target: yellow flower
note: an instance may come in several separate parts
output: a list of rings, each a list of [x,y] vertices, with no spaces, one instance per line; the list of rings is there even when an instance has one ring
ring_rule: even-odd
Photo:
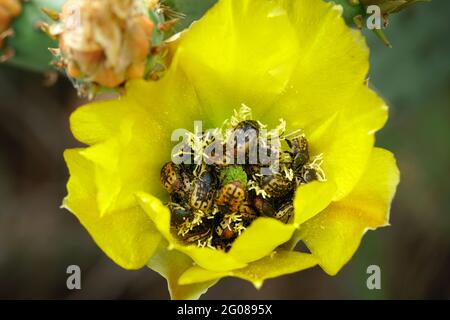
[[[90,147],[65,151],[65,157],[71,175],[64,206],[76,215],[105,253],[120,266],[131,270],[147,265],[167,279],[172,299],[196,298],[222,277],[232,276],[248,280],[259,288],[264,280],[319,265],[330,275],[335,275],[354,254],[366,230],[388,225],[390,204],[400,178],[393,155],[388,151],[374,147],[375,133],[387,121],[387,106],[365,83],[368,67],[368,50],[360,33],[347,28],[339,12],[331,5],[318,0],[273,1],[249,0],[222,0],[180,37],[169,70],[163,79],[157,82],[133,81],[128,84],[126,94],[121,100],[92,103],[79,109],[71,116],[71,128],[76,138]],[[166,206],[167,194],[160,183],[160,169],[171,158],[171,133],[178,128],[192,128],[194,120],[202,120],[205,128],[218,128],[242,103],[251,107],[254,119],[275,127],[279,118],[285,119],[289,128],[302,129],[308,139],[311,154],[322,154],[326,181],[308,183],[297,188],[294,201],[295,214],[292,223],[285,224],[271,218],[259,217],[237,238],[228,252],[184,244],[170,232],[170,212]],[[312,253],[292,251],[298,241],[303,241]]]

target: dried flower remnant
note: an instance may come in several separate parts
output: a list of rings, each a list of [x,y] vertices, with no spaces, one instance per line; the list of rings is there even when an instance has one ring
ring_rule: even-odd
[[[50,34],[56,37],[59,41],[59,49],[51,51],[60,59],[56,64],[65,68],[67,73],[76,83],[81,91],[94,85],[109,88],[116,88],[128,80],[147,77],[150,73],[149,66],[152,48],[152,37],[155,25],[151,17],[151,8],[157,6],[156,2],[147,3],[141,0],[69,0],[63,5],[62,12],[57,16],[58,22],[49,27]]]

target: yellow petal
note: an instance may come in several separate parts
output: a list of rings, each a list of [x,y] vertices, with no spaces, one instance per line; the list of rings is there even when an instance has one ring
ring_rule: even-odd
[[[97,197],[100,212],[104,214],[111,211],[124,209],[137,205],[134,195],[135,191],[146,191],[160,195],[164,194],[159,181],[159,171],[163,164],[170,159],[170,132],[154,121],[148,111],[127,99],[121,101],[93,103],[75,111],[71,117],[71,127],[77,139],[86,143],[94,144],[83,151],[83,155],[95,164],[93,177],[96,181],[98,193],[91,196]],[[155,157],[155,154],[165,155],[165,157]],[[168,141],[168,143],[160,143],[160,141]]]
[[[180,277],[179,282],[181,284],[192,284],[200,282],[216,280],[228,276],[237,277],[252,282],[259,289],[262,285],[264,280],[277,277],[288,274],[297,272],[315,266],[317,263],[317,259],[310,254],[290,251],[278,251],[260,260],[250,263],[247,267],[227,272],[216,272],[204,269],[198,266],[194,266],[190,268]]]
[[[94,172],[94,164],[82,155],[82,149],[74,149],[70,150],[66,150],[64,154],[71,176],[67,185],[68,195],[64,201],[63,206],[75,214],[81,223],[89,232],[100,248],[113,260],[119,265],[127,269],[136,269],[145,265],[158,246],[161,236],[151,221],[139,206],[117,211],[105,216],[101,216],[98,210],[95,196],[97,189],[93,178]]]
[[[390,205],[399,181],[399,172],[392,154],[385,150],[376,148],[372,151],[369,163],[364,174],[353,191],[341,201],[332,204],[322,212],[300,226],[299,237],[307,246],[313,255],[318,258],[320,266],[330,275],[336,274],[349,260],[357,249],[364,234],[368,229],[375,229],[379,227],[388,225]]]
[[[347,27],[339,12],[330,2],[302,0],[297,1],[283,0],[283,4],[296,31],[297,41],[299,45],[299,58],[286,89],[276,103],[284,107],[280,109],[270,109],[269,117],[280,112],[290,118],[295,126],[307,127],[312,123],[320,123],[342,110],[350,111],[349,115],[359,118],[363,116],[370,119],[373,129],[380,128],[384,123],[385,119],[383,115],[384,103],[366,86],[365,82],[369,66],[369,52],[362,34]]]
[[[170,136],[175,129],[181,128],[193,131],[193,122],[196,120],[203,120],[205,126],[211,125],[208,118],[205,113],[205,109],[211,107],[202,105],[195,88],[186,75],[183,70],[172,65],[162,79],[156,82],[140,80],[131,81],[127,83],[127,98],[143,108],[147,111],[147,116],[162,128],[168,135],[166,140],[170,145]]]
[[[277,247],[290,239],[295,229],[294,225],[290,224],[284,224],[272,218],[268,218],[260,217],[253,222],[234,242],[229,254],[239,261],[246,263],[260,259],[269,254]]]
[[[367,163],[374,140],[372,134],[383,126],[387,118],[387,108],[382,100],[364,83],[369,67],[369,52],[361,32],[349,29],[341,17],[341,13],[330,4],[319,1],[284,1],[284,5],[295,28],[299,47],[299,58],[286,89],[275,104],[282,108],[271,108],[266,117],[282,117],[289,119],[289,126],[304,128],[313,154],[324,153],[324,169],[328,178],[336,184],[337,188],[334,200],[342,199],[351,191],[361,176]]]
[[[193,265],[193,260],[186,255],[176,250],[169,250],[167,241],[163,240],[160,244],[159,248],[149,261],[148,266],[150,268],[162,275],[167,281],[171,298],[175,300],[184,300],[189,299],[193,300],[197,299],[206,292],[208,288],[212,286],[216,283],[215,278],[211,281],[198,282],[194,284],[182,285],[178,283],[181,275]]]
[[[284,89],[296,63],[299,52],[294,29],[288,18],[287,13],[279,1],[241,0],[220,1],[197,22],[193,24],[189,31],[183,34],[173,61],[172,68],[179,68],[184,71],[195,88],[203,108],[202,116],[208,119],[213,119],[215,126],[220,126],[224,120],[229,117],[233,109],[238,108],[244,103],[253,108],[255,115],[260,116]]]
[[[283,2],[292,24],[296,30],[296,40],[299,46],[299,57],[290,81],[278,103],[283,106],[282,112],[297,116],[294,120],[296,125],[303,127],[307,126],[309,122],[323,119],[337,111],[351,106],[350,102],[357,91],[362,89],[362,85],[369,69],[368,58],[368,50],[360,31],[356,32],[346,26],[340,11],[335,9],[332,4],[321,1],[300,0],[296,1],[285,0]],[[292,97],[299,97],[298,101]]]
[[[336,185],[331,181],[329,180],[325,182],[314,181],[299,187],[296,192],[294,200],[294,206],[295,212],[293,224],[296,227],[308,220],[327,207],[331,203],[336,191]]]
[[[140,133],[142,139],[147,142],[155,153],[163,153],[162,147],[170,145],[172,131],[179,128],[191,130],[194,120],[205,120],[195,89],[181,69],[170,68],[164,78],[157,82],[153,81],[135,80],[127,82],[126,95],[115,100],[110,100],[91,103],[77,109],[71,116],[71,129],[77,140],[87,144],[92,145],[123,134],[127,135],[131,125],[134,134]],[[167,141],[167,144],[162,144],[161,141]],[[171,154],[166,154],[168,160]]]
[[[315,128],[307,135],[310,147],[310,151],[312,155],[323,154],[323,163],[322,167],[328,179],[336,184],[336,191],[332,200],[339,200],[346,196],[354,187],[363,173],[368,161],[375,141],[373,129],[360,121],[357,114],[352,116],[346,111],[342,111],[337,113],[327,121],[325,121]]]
[[[71,130],[76,139],[82,142],[90,145],[104,141],[116,135],[120,132],[116,129],[119,128],[125,114],[127,104],[121,99],[118,100],[115,100],[96,102],[80,107],[71,115],[70,120]]]

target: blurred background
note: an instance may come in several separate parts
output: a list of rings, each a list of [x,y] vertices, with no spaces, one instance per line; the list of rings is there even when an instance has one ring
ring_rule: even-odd
[[[418,5],[392,17],[387,34],[395,48],[387,49],[369,32],[367,38],[372,51],[371,84],[390,104],[390,118],[388,124],[377,136],[377,144],[395,152],[401,172],[401,180],[391,213],[391,227],[368,232],[355,256],[336,277],[329,277],[318,267],[302,272],[267,281],[259,292],[252,285],[241,280],[226,278],[209,290],[203,299],[404,299],[450,299],[450,205],[449,201],[450,155],[449,145],[450,131],[450,26],[450,1],[435,0],[430,3]],[[63,150],[78,145],[68,129],[68,117],[73,110],[84,102],[78,98],[70,83],[62,77],[53,87],[45,87],[42,75],[0,65],[0,298],[7,299],[25,298],[34,299],[168,299],[165,280],[152,270],[126,271],[117,266],[103,254],[74,216],[58,207],[66,193],[67,170],[62,156]],[[82,272],[82,290],[69,291],[66,287],[66,267],[72,264],[80,265]],[[373,264],[380,265],[382,274],[382,290],[368,290],[366,286],[366,268]],[[197,18],[205,8],[213,4],[214,0],[205,0],[199,8],[183,6],[183,1],[175,1],[179,10]]]

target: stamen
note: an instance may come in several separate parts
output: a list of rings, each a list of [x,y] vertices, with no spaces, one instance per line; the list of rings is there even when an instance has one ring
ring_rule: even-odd
[[[311,169],[315,170],[317,176],[317,180],[321,182],[323,182],[327,181],[325,173],[321,166],[322,166],[323,162],[323,155],[322,153],[320,154],[315,156],[311,162],[305,165],[306,170],[307,169]]]
[[[212,244],[213,237],[212,235],[207,238],[208,239],[203,240],[203,239],[198,240],[197,245],[198,247],[203,248],[207,247],[212,249],[216,250],[216,246],[215,248]]]
[[[237,126],[240,122],[251,119],[252,117],[252,115],[251,108],[244,104],[242,104],[238,112],[235,108],[234,110],[234,114],[231,118],[229,122],[233,128],[234,127]]]
[[[284,174],[289,181],[293,181],[294,177],[294,172],[291,168],[287,168],[284,164],[282,167]]]
[[[269,197],[269,196],[266,191],[262,189],[256,181],[250,180],[247,185],[249,191],[255,191],[255,194],[258,196],[262,196],[264,199]]]

